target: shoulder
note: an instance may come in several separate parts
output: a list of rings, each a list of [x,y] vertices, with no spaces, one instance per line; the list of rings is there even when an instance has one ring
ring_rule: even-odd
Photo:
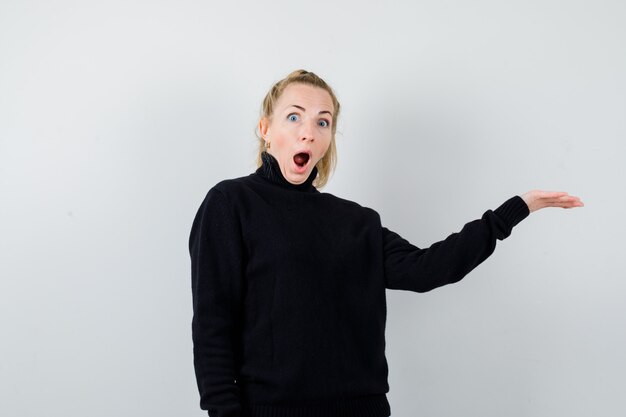
[[[224,179],[216,183],[212,188],[220,191],[224,193],[228,193],[236,191],[242,187],[249,186],[250,180],[250,175],[243,176],[234,178]]]
[[[246,177],[237,177],[239,178],[224,179],[214,184],[209,186],[208,190],[204,192],[197,212],[196,217],[205,215],[209,212],[213,212],[218,211],[222,213],[233,210],[233,202],[236,198],[236,195],[242,187],[242,180]]]
[[[331,193],[323,192],[318,195],[325,197],[330,202],[338,207],[350,212],[359,213],[362,215],[374,216],[380,219],[379,213],[374,209],[368,206],[363,205],[355,201],[350,200],[345,198],[339,197]]]
[[[219,198],[231,202],[235,200],[238,195],[245,191],[250,189],[250,182],[251,184],[250,175],[235,178],[223,179],[211,186],[207,192],[205,199],[214,195],[218,194]]]
[[[249,181],[249,176],[242,176],[242,177],[223,179],[212,185],[205,191],[195,217],[219,216],[224,217],[234,217],[239,211],[238,207],[243,195],[250,189]]]

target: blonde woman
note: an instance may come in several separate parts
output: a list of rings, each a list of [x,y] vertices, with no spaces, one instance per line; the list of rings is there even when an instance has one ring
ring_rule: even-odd
[[[387,360],[385,356],[386,288],[423,292],[458,281],[493,253],[497,241],[510,236],[513,227],[533,212],[546,207],[570,208],[584,206],[580,199],[565,192],[530,191],[513,197],[429,248],[418,248],[382,225],[377,211],[319,190],[325,185],[336,163],[335,133],[341,107],[331,87],[313,73],[298,69],[274,85],[264,98],[259,125],[258,169],[249,175],[221,181],[209,189],[193,221],[189,242],[192,270],[193,317],[192,324],[194,361],[201,406],[212,417],[389,417]]]

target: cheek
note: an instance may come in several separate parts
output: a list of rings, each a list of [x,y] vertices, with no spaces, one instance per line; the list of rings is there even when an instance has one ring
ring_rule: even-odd
[[[279,129],[275,130],[273,135],[273,139],[277,144],[281,144],[285,142],[287,137],[289,136],[285,129],[283,128],[284,129]]]
[[[319,159],[322,159],[323,157],[329,149],[330,147],[330,140],[322,142],[319,143]]]
[[[287,142],[294,134],[294,130],[293,126],[281,126],[280,128],[276,130],[275,134],[277,139],[278,139],[282,142]]]

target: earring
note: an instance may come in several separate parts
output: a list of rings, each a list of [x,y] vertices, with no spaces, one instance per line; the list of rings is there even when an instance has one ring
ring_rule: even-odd
[[[272,146],[271,145],[270,141],[266,140],[268,141],[265,141],[265,148],[268,149]]]

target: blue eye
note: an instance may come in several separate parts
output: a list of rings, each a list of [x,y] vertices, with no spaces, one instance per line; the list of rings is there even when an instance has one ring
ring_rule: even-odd
[[[298,117],[295,113],[291,113],[293,114],[288,115],[288,119],[292,121],[296,121]]]
[[[322,120],[321,119],[320,124],[323,127],[327,127],[329,126],[329,122],[326,120]]]

